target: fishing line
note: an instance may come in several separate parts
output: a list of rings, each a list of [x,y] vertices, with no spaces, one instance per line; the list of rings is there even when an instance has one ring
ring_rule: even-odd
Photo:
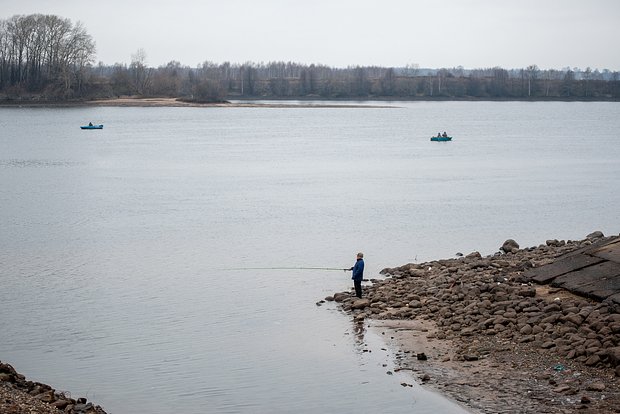
[[[314,270],[339,271],[350,270],[348,269],[339,268],[317,267],[240,267],[236,268],[232,268],[220,269],[223,270]]]

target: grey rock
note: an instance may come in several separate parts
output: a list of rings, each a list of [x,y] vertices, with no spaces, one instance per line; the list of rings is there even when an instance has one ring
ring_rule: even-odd
[[[600,231],[594,231],[586,236],[587,239],[594,239],[603,238],[604,236],[604,234]]]
[[[516,251],[519,249],[519,245],[515,240],[511,239],[507,239],[503,244],[501,248],[499,249],[507,253],[511,252]]]
[[[351,306],[352,309],[363,309],[370,305],[370,300],[366,298],[362,298],[364,299],[359,299],[355,300]]]

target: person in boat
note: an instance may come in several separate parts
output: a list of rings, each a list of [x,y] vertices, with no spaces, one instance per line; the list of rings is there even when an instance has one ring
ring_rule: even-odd
[[[93,126],[92,122],[89,122],[89,126]]]
[[[441,133],[438,132],[437,137],[441,137]]]
[[[356,261],[355,265],[347,270],[352,271],[352,279],[354,282],[355,293],[358,298],[362,298],[362,285],[364,266],[363,253],[359,252],[361,253],[357,253]]]
[[[447,133],[444,131],[442,135],[442,137],[447,137]]]

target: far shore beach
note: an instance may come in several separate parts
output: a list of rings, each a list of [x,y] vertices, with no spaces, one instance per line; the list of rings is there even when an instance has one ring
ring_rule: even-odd
[[[322,103],[318,104],[313,101],[299,101],[295,100],[295,103],[285,100],[276,102],[268,99],[270,103],[258,103],[254,100],[231,102],[216,102],[212,103],[196,102],[187,101],[174,98],[160,98],[119,97],[115,98],[78,101],[60,101],[56,102],[40,100],[6,101],[0,101],[0,107],[119,107],[184,107],[207,108],[219,107],[222,108],[394,108],[394,105],[387,105],[367,104],[362,101],[353,105],[350,101],[325,101],[318,99]]]
[[[604,99],[516,99],[485,98],[475,99],[461,99],[438,97],[427,97],[414,99],[375,97],[360,99],[351,98],[347,99],[324,98],[319,96],[310,98],[306,97],[293,97],[286,99],[279,99],[268,97],[257,97],[253,98],[241,97],[233,97],[221,102],[196,102],[176,98],[156,97],[121,96],[121,97],[84,100],[76,100],[56,101],[40,99],[26,99],[18,100],[0,99],[0,107],[28,107],[32,108],[41,107],[132,107],[182,107],[211,108],[215,107],[226,108],[395,108],[402,104],[409,102],[440,102],[457,101],[478,102],[482,101],[505,102],[521,101],[534,102],[559,102],[574,101],[593,102],[597,101],[604,102],[615,102],[614,100]]]

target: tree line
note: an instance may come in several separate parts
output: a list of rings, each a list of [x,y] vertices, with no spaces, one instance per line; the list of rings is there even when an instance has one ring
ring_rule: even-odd
[[[70,20],[51,15],[34,14],[26,16],[18,15],[6,20],[0,20],[0,91],[9,96],[14,95],[18,96],[34,92],[58,98],[68,98],[82,95],[86,90],[86,83],[95,51],[95,42],[80,23],[73,25]]]
[[[70,20],[51,15],[36,14],[25,16],[18,15],[6,20],[0,20],[0,99],[30,99],[57,100],[107,98],[129,95],[143,97],[171,97],[200,102],[211,102],[237,98],[316,99],[569,99],[615,100],[620,99],[620,75],[617,71],[570,68],[541,70],[536,64],[520,69],[491,68],[468,70],[461,67],[434,69],[424,69],[414,64],[403,67],[354,66],[344,68],[335,68],[318,64],[304,64],[292,62],[246,63],[217,63],[206,61],[197,67],[185,66],[176,61],[154,68],[147,65],[145,51],[141,49],[131,56],[130,64],[94,64],[96,44],[80,23],[73,25]]]

